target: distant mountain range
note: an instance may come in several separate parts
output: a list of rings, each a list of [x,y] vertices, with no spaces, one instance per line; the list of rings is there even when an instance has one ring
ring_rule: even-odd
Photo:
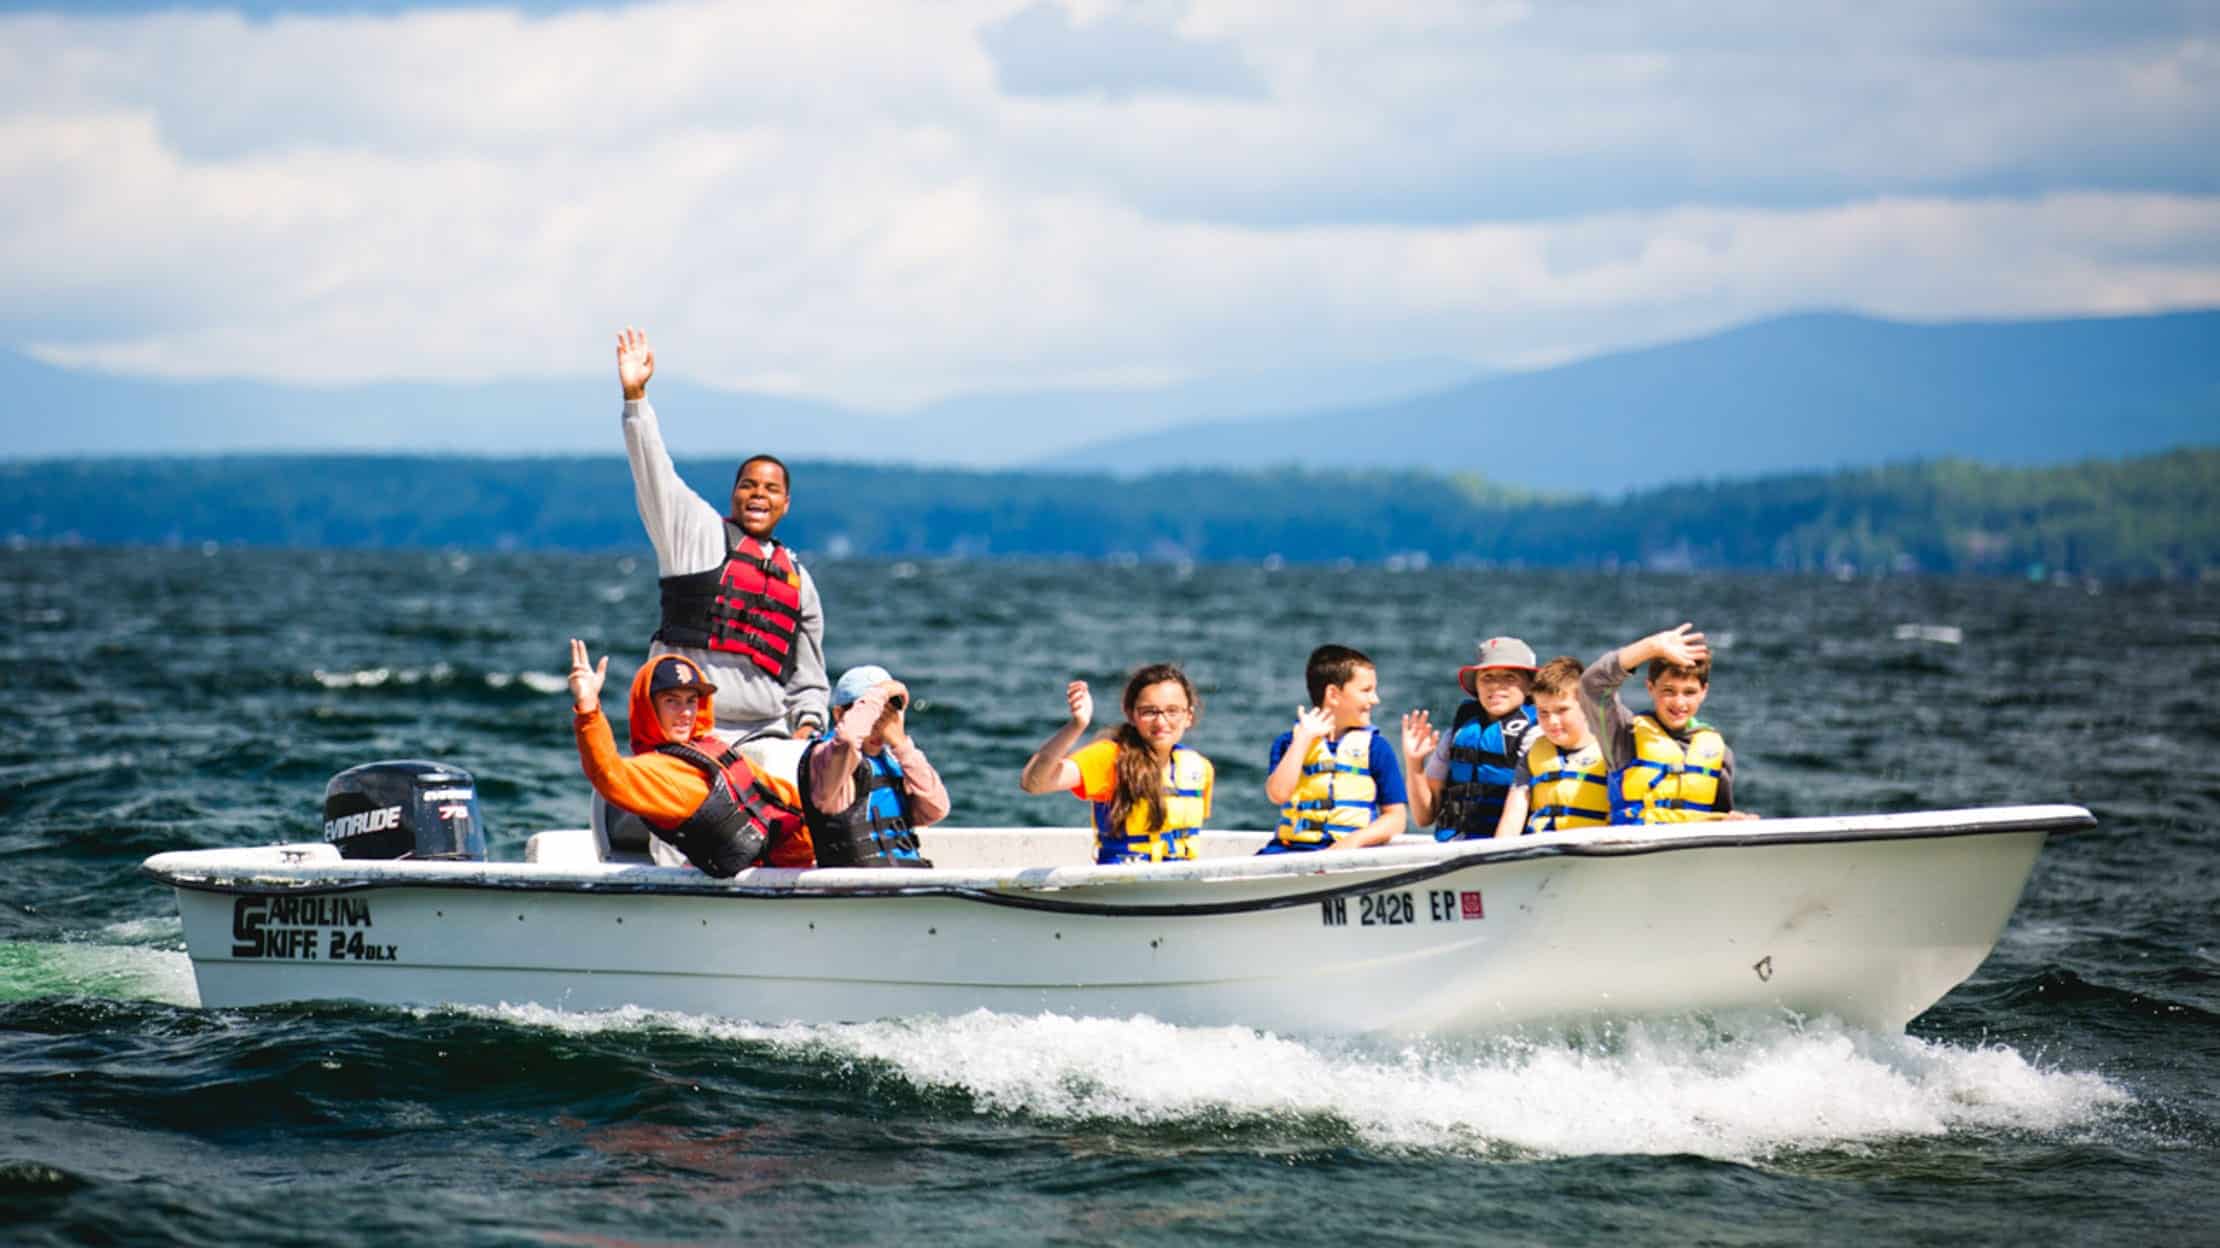
[[[1423,359],[1356,368],[1295,365],[1267,375],[1229,375],[1149,389],[1079,389],[962,395],[901,414],[868,414],[813,400],[722,391],[666,376],[651,389],[675,454],[711,458],[766,448],[791,459],[1132,474],[1173,468],[1380,468],[1475,474],[1499,485],[1607,496],[1657,485],[1951,458],[2003,466],[2038,466],[2220,443],[2220,310],[2143,317],[1919,326],[1833,313],[1780,317],[1693,340],[1612,353],[1549,369],[1474,378],[1460,362]],[[613,378],[307,387],[247,382],[161,382],[58,369],[19,355],[0,353],[1,457],[278,451],[499,454],[609,454],[619,448]]]
[[[239,381],[169,382],[63,369],[0,350],[0,457],[298,452],[443,453],[482,455],[621,453],[615,375],[468,384],[409,383],[309,386]],[[1476,370],[1456,360],[1417,359],[1365,366],[1298,366],[1269,374],[1227,374],[1153,388],[1091,388],[983,393],[947,398],[898,415],[869,413],[815,400],[713,389],[674,376],[658,377],[650,391],[674,454],[732,456],[766,449],[787,458],[991,468],[1018,465],[1106,437],[1133,435],[1207,419],[1223,422],[1280,415],[1321,405],[1372,402],[1410,396],[1471,379]]]
[[[1110,439],[1045,461],[1043,466],[1133,473],[1196,465],[1430,469],[1473,473],[1495,482],[1556,491],[1611,493],[1671,483],[1954,457],[1999,466],[2035,466],[2220,443],[2220,310],[2158,316],[1921,326],[1836,314],[1785,316],[1691,341],[1605,355],[1541,371],[1497,376],[1399,402],[1358,405],[1264,421],[1198,424],[1172,432]]]

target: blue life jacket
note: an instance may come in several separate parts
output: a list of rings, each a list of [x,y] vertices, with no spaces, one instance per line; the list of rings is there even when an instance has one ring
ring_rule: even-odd
[[[1504,806],[1515,769],[1537,728],[1535,707],[1527,703],[1503,719],[1489,723],[1478,700],[1468,699],[1459,706],[1451,728],[1448,774],[1436,800],[1436,841],[1492,837]]]
[[[829,729],[806,747],[798,767],[797,781],[805,817],[816,846],[818,867],[928,867],[932,864],[921,856],[918,839],[911,825],[910,806],[902,770],[890,752],[862,753],[852,779],[857,796],[844,811],[826,813],[817,808],[811,790],[811,755],[832,739]]]

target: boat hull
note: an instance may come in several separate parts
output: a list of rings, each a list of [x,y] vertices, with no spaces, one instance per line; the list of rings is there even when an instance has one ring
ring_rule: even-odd
[[[1130,868],[1008,868],[918,872],[752,871],[729,883],[653,866],[539,870],[525,864],[282,863],[279,850],[157,856],[147,869],[174,884],[203,1004],[221,1008],[330,997],[398,1005],[531,1003],[579,1012],[631,1006],[766,1021],[841,1021],[987,1010],[1118,1016],[1308,1032],[1453,1033],[1564,1019],[1754,1009],[1835,1015],[1869,1028],[1898,1029],[1978,968],[2001,932],[2048,834],[2090,821],[2076,808],[2015,808],[2044,816],[1955,811],[1920,826],[1810,820],[1536,840]]]

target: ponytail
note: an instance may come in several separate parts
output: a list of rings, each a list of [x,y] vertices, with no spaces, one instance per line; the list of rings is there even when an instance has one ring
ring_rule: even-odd
[[[1149,812],[1149,833],[1162,830],[1165,820],[1164,796],[1165,782],[1164,769],[1133,724],[1120,724],[1113,738],[1117,747],[1115,764],[1118,785],[1111,804],[1110,827],[1123,829],[1132,810],[1139,804],[1145,804]]]

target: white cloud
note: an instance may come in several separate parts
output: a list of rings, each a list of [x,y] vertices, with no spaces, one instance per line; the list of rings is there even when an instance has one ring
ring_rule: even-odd
[[[1076,14],[1050,0],[1037,0],[1014,14],[980,27],[979,38],[995,63],[1000,87],[1011,94],[1129,96],[1146,92],[1190,93],[1203,95],[1255,96],[1262,86],[1232,44],[1180,31],[1178,7],[1164,4],[1138,4]]]
[[[1973,18],[1882,36],[1858,23],[1719,17],[1697,43],[1652,10],[1413,4],[1318,8],[1205,2],[1144,12],[1075,7],[1058,40],[1108,28],[1128,58],[1185,40],[1253,73],[1256,91],[1224,93],[1202,78],[1127,66],[1126,89],[1006,97],[981,32],[1030,6],[1007,0],[942,6],[665,4],[527,18],[497,10],[249,21],[187,11],[107,20],[0,18],[0,334],[55,361],[173,376],[462,379],[603,370],[610,330],[647,324],[669,369],[713,382],[896,405],[955,391],[1271,367],[1276,362],[1453,356],[1501,366],[1688,333],[1790,308],[1833,306],[1920,319],[2138,311],[2220,303],[2220,172],[2214,164],[2217,44],[2192,27],[1979,42]]]

